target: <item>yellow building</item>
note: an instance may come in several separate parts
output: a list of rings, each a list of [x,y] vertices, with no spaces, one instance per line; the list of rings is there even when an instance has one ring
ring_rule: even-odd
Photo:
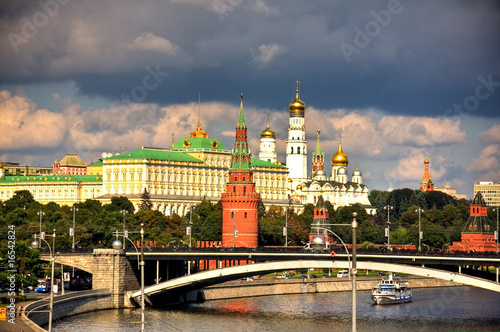
[[[480,191],[484,199],[487,206],[494,207],[500,207],[500,182],[496,183],[492,181],[482,181],[478,184],[474,183],[474,196]]]

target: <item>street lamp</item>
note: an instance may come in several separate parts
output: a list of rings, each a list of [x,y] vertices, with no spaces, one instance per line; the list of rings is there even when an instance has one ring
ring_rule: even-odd
[[[418,251],[421,252],[421,241],[423,238],[423,232],[421,230],[421,212],[425,211],[423,210],[419,207],[415,212],[418,212],[419,218],[419,233],[418,238],[419,236],[419,242]]]
[[[52,330],[53,307],[53,303],[54,283],[54,275],[55,253],[55,238],[56,236],[55,229],[53,229],[53,242],[52,249],[49,244],[44,238],[40,237],[40,240],[46,241],[45,242],[49,248],[50,253],[51,257],[51,281],[49,309],[49,322],[48,331],[51,332]],[[32,242],[31,246],[34,250],[35,249],[41,248],[40,244],[36,239],[36,234],[35,236],[35,241]]]
[[[41,239],[42,237],[42,219],[43,215],[44,215],[46,214],[42,211],[40,211],[36,213],[40,216],[39,236]],[[40,244],[40,249],[41,247],[41,242]]]
[[[393,210],[394,208],[393,206],[389,205],[385,206],[384,205],[384,210],[387,210],[387,221],[386,236],[388,239],[388,243],[387,241],[388,247],[389,252],[391,248],[390,247],[390,210]]]
[[[352,212],[353,220],[351,224],[352,230],[352,263],[351,267],[352,283],[352,331],[356,332],[356,279],[357,275],[356,258],[356,250],[357,242],[356,235],[358,224],[356,218],[358,214],[356,212]],[[322,229],[330,232],[338,238],[342,243],[347,253],[347,257],[349,261],[349,255],[348,250],[345,244],[339,236],[331,230],[326,228],[326,226],[349,226],[349,224],[325,224],[323,227],[318,224],[317,230]],[[326,246],[326,240],[318,236],[313,238],[311,242],[315,242],[315,244],[319,247],[314,249],[319,249],[320,245]],[[316,224],[313,224],[312,227],[316,226]]]
[[[352,332],[356,332],[356,280],[357,276],[356,259],[356,233],[358,225],[357,220],[356,222],[357,212],[352,213],[353,218],[352,225],[351,223],[352,229],[352,243],[353,241],[352,255],[353,259],[352,260],[352,289]]]
[[[285,228],[283,229],[283,233],[285,237],[285,242],[284,246],[287,247],[288,245],[288,230],[287,232],[288,226],[288,211],[290,207],[291,203],[291,199],[292,201],[290,194],[288,194],[288,205],[285,212],[285,217],[286,215],[285,222]]]
[[[76,211],[78,211],[78,207],[77,209],[74,204],[73,207],[71,209],[73,213],[73,226],[70,230],[70,235],[72,235],[72,252],[76,251],[75,250],[75,232],[76,228],[75,223],[76,215]]]
[[[140,261],[141,269],[141,332],[145,332],[145,308],[144,287],[144,270],[145,266],[144,257],[144,227],[143,229],[144,224],[142,223],[140,224],[141,228],[140,232],[141,238],[141,263]]]
[[[497,212],[497,224],[496,222],[497,229],[495,234],[496,244],[497,242],[496,249],[496,253],[498,256],[499,250],[499,207],[495,208],[492,208],[494,209],[492,210]]]
[[[125,215],[129,212],[126,210],[121,210],[121,212],[123,215],[123,248],[124,250],[126,246],[125,245],[125,238],[126,238],[128,234],[126,234],[125,225]]]
[[[235,228],[235,214],[239,211],[237,210],[232,210],[233,224],[233,246],[231,247],[235,248],[235,237],[237,237],[237,230]]]

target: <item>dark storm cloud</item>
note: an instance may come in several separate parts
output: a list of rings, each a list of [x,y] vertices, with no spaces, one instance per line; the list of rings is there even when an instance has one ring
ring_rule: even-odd
[[[82,93],[91,96],[102,96],[114,101],[141,88],[148,71],[146,67],[159,66],[162,72],[168,73],[154,89],[146,89],[147,94],[141,102],[154,102],[163,105],[190,102],[196,99],[197,91],[202,91],[204,100],[233,102],[240,91],[250,96],[253,106],[282,110],[293,97],[294,81],[302,81],[301,95],[307,104],[320,108],[344,108],[351,109],[371,107],[395,114],[428,115],[457,115],[453,105],[466,103],[466,98],[475,94],[478,78],[492,75],[493,91],[477,105],[469,105],[477,115],[488,116],[497,115],[500,101],[500,70],[498,66],[500,55],[500,9],[496,1],[326,1],[304,2],[278,1],[230,1],[226,0],[198,1],[145,2],[125,1],[115,2],[44,0],[37,2],[7,2],[0,15],[1,41],[1,84],[74,80]],[[35,25],[35,29],[29,30],[29,24]]]

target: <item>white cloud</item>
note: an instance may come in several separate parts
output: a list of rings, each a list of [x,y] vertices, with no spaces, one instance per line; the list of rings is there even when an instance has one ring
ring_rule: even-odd
[[[476,172],[480,171],[499,170],[500,168],[500,144],[492,144],[481,150],[480,155],[476,158],[474,158],[472,162],[467,169],[468,171],[472,171]]]
[[[409,156],[399,159],[397,165],[393,168],[388,170],[387,174],[387,178],[391,180],[421,180],[425,169],[424,161],[426,157],[422,150],[416,149],[410,151]],[[446,169],[442,166],[444,159],[442,156],[429,156],[430,161],[429,166],[429,172],[434,183],[441,178],[446,173]]]
[[[126,44],[128,49],[132,49],[148,51],[154,51],[162,53],[169,55],[175,55],[181,48],[168,40],[156,35],[152,33],[143,33],[138,36],[130,43]]]
[[[495,124],[488,130],[480,133],[479,136],[484,142],[489,143],[500,143],[500,124]]]
[[[276,43],[270,44],[261,44],[258,48],[258,52],[251,50],[251,53],[257,53],[253,59],[254,61],[262,66],[264,66],[270,63],[277,57],[283,54],[287,53],[287,48],[281,46]]]
[[[275,16],[279,14],[279,6],[272,7],[272,8],[267,5],[264,1],[265,0],[257,0],[253,2],[249,5],[250,6],[245,7],[254,12],[263,14],[267,16]]]

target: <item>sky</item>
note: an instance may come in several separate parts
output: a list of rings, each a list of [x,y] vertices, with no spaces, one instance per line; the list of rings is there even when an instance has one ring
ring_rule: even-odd
[[[77,153],[86,162],[96,161],[103,153],[135,150],[143,146],[170,147],[173,133],[176,141],[186,136],[197,127],[199,93],[202,126],[211,137],[219,139],[228,148],[232,148],[241,92],[243,96],[251,151],[258,156],[260,131],[265,128],[266,114],[270,115],[270,127],[276,131],[278,158],[284,162],[288,123],[288,104],[295,96],[296,81],[300,81],[300,97],[306,104],[305,118],[309,157],[308,172],[319,129],[328,175],[331,171],[330,160],[342,136],[342,146],[350,161],[348,170],[351,175],[358,163],[364,182],[370,189],[407,188],[417,189],[423,174],[426,153],[430,161],[430,174],[435,185],[441,187],[448,181],[450,186],[472,198],[473,184],[482,181],[500,182],[500,1],[421,0],[344,1],[186,0],[154,1],[42,0],[38,1],[6,0],[0,6],[0,160],[29,165],[51,166],[55,159],[61,160],[66,153]]]

